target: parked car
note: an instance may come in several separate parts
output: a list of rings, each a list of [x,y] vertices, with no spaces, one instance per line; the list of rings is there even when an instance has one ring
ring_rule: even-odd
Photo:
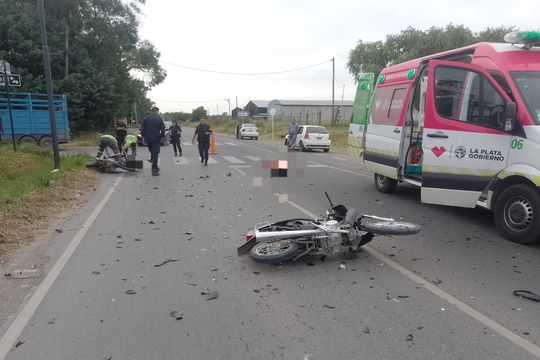
[[[306,125],[300,125],[298,131],[295,144],[295,148],[301,151],[306,151],[316,149],[321,149],[325,152],[330,152],[331,142],[328,130],[324,126]],[[289,141],[289,134],[285,138],[285,145],[288,145]]]
[[[172,126],[172,122],[168,121],[164,121],[165,127],[165,135],[161,140],[161,146],[164,146],[170,143],[170,127]],[[142,146],[146,145],[143,138],[141,134],[141,129],[139,129],[139,131],[137,135],[137,144],[138,146]]]
[[[259,135],[258,128],[253,124],[242,124],[237,127],[236,138],[238,139],[249,138],[257,140]]]

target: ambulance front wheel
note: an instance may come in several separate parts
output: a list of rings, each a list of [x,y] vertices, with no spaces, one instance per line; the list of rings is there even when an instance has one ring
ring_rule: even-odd
[[[397,185],[397,180],[378,174],[374,174],[374,179],[375,185],[377,190],[383,193],[393,193]]]
[[[500,233],[507,239],[514,242],[522,244],[527,244],[540,243],[540,196],[537,189],[524,184],[517,184],[509,187],[502,191],[495,204],[495,223]]]

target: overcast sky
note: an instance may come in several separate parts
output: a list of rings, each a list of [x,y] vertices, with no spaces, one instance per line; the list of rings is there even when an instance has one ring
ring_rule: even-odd
[[[409,26],[425,30],[432,26],[443,26],[449,23],[465,25],[474,31],[505,25],[527,30],[540,28],[537,0],[439,0],[435,1],[345,0],[193,0],[189,1],[167,0],[147,0],[142,20],[141,37],[150,40],[161,53],[161,64],[167,71],[168,75],[165,81],[150,92],[150,98],[164,111],[189,111],[201,105],[208,109],[211,115],[228,111],[228,103],[223,99],[230,99],[232,109],[237,103],[241,108],[250,100],[297,99],[331,100],[332,75],[330,59],[336,57],[336,102],[340,103],[344,85],[344,100],[354,100],[355,81],[345,67],[349,52],[360,38],[365,41],[384,40],[387,34],[395,34]],[[300,68],[324,62],[319,66],[301,71],[275,75],[256,76],[215,74],[188,70],[173,64],[224,72],[258,73],[280,71]]]

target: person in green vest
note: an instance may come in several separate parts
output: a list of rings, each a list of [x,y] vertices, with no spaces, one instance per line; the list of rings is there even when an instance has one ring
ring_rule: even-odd
[[[107,148],[111,149],[112,152],[114,157],[117,161],[121,161],[122,157],[118,146],[118,142],[117,140],[114,136],[110,135],[102,135],[100,139],[99,148],[97,155],[97,158],[100,158],[105,150]]]
[[[127,135],[124,141],[124,145],[122,149],[124,155],[128,155],[127,154],[130,148],[133,155],[137,156],[136,155],[137,141],[137,137],[133,135]]]

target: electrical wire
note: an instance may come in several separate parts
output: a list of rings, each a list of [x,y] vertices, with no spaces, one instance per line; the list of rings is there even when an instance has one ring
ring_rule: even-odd
[[[157,99],[153,99],[156,101],[162,102],[181,103],[209,103],[224,102],[228,101],[225,99],[213,100],[195,101],[189,101],[175,100]]]
[[[189,70],[203,72],[218,74],[227,75],[255,76],[262,75],[274,75],[293,72],[300,71],[316,67],[327,63],[332,61],[331,59],[329,60],[308,66],[292,69],[279,71],[265,72],[248,72],[244,73],[240,72],[229,72],[205,69],[189,66],[177,64],[165,61],[161,61],[165,64],[171,65]]]

